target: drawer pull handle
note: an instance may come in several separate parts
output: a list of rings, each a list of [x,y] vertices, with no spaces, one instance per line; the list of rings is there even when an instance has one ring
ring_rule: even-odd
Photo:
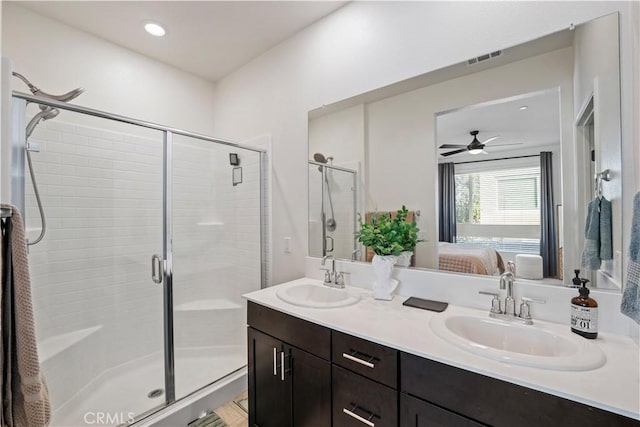
[[[361,364],[370,368],[374,368],[375,364],[370,362],[375,359],[372,357],[367,361],[354,356],[354,355],[346,353],[343,353],[342,356],[347,359],[355,362]]]
[[[275,346],[273,349],[273,375],[276,376],[277,376],[277,349]]]
[[[371,427],[375,427],[375,423],[358,415],[350,410],[343,408],[343,413],[344,413]],[[373,414],[370,416],[373,417]]]

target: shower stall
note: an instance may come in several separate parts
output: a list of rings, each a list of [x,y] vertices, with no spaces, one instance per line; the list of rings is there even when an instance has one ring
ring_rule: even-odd
[[[315,153],[313,161],[308,161],[309,203],[309,255],[316,257],[332,255],[336,258],[345,259],[356,259],[358,244],[355,234],[356,230],[357,194],[357,173],[353,170],[331,164],[333,157],[325,157],[319,153]]]
[[[261,220],[265,194],[263,186],[265,155],[263,151],[184,131],[72,105],[56,99],[14,92],[12,99],[12,202],[24,213],[29,244],[29,259],[40,360],[52,401],[52,426],[117,425],[136,421],[196,392],[244,373],[246,363],[246,314],[241,295],[264,286],[264,228]],[[239,164],[229,164],[231,155],[236,154]],[[37,198],[32,178],[37,179]],[[32,174],[27,172],[29,154]]]

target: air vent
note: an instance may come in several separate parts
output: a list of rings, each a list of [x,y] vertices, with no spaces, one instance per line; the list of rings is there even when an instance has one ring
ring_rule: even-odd
[[[488,60],[493,59],[502,55],[502,51],[498,50],[493,52],[476,57],[468,60],[468,65],[474,65]]]

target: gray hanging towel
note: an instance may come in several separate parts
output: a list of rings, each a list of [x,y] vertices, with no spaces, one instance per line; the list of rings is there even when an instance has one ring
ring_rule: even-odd
[[[609,260],[613,259],[612,236],[612,205],[610,201],[601,196],[600,201],[599,231],[600,239],[599,258],[602,260]]]
[[[0,350],[0,359],[2,363],[2,425],[9,427],[44,427],[50,424],[50,407],[48,391],[40,370],[33,312],[26,240],[21,214],[16,207],[2,204],[2,207],[10,207],[13,215],[4,221],[2,228],[2,283],[0,300],[2,309],[1,323],[2,338]]]
[[[633,216],[631,234],[631,241],[629,249],[629,260],[627,268],[627,272],[626,281],[622,298],[621,308],[621,312],[632,319],[640,325],[640,193],[637,193],[634,199],[633,206]]]
[[[581,263],[582,267],[592,270],[596,270],[600,268],[601,263],[600,252],[600,199],[596,198],[589,203],[587,210],[587,216],[585,228],[585,244],[581,259]]]

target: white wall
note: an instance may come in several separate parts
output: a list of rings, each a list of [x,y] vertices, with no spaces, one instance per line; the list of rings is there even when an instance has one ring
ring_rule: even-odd
[[[23,8],[14,2],[3,2],[2,55],[13,62],[13,70],[22,74],[43,90],[52,93],[62,93],[77,87],[83,87],[86,91],[72,102],[77,104],[117,114],[212,135],[213,99],[214,85],[208,81],[131,51]],[[13,89],[28,93],[25,84],[13,78]]]
[[[273,195],[274,283],[302,276],[307,243],[307,166],[307,112],[318,107],[437,69],[500,48],[506,48],[620,9],[626,17],[628,3],[592,2],[353,2],[279,45],[217,83],[214,113],[214,130],[218,136],[239,140],[269,131],[273,137],[274,190]],[[628,65],[630,53],[628,22],[622,25],[622,65]],[[632,124],[631,100],[628,95],[623,100],[623,124],[628,127]],[[293,237],[293,253],[284,255],[281,242],[284,235]],[[628,71],[623,77],[623,86],[631,83],[631,75]],[[632,140],[625,139],[626,146],[632,150]],[[625,170],[633,174],[634,167],[625,165]],[[482,22],[482,32],[476,26],[480,18]],[[630,228],[625,219],[625,231]]]

